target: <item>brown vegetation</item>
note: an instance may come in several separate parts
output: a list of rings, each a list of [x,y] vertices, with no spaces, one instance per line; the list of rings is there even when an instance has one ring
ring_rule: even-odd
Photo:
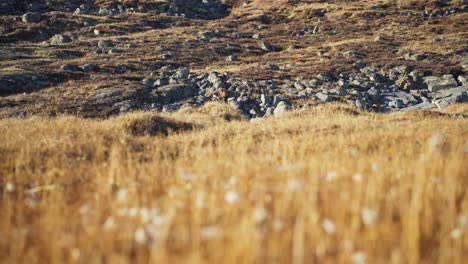
[[[131,263],[244,263],[248,262],[271,263],[464,263],[468,260],[468,176],[468,122],[462,117],[468,113],[467,105],[453,105],[442,113],[434,112],[383,115],[361,112],[343,105],[327,105],[274,118],[253,122],[224,120],[228,106],[211,104],[206,108],[182,111],[171,116],[157,116],[147,113],[138,113],[105,120],[94,120],[65,117],[53,118],[4,119],[0,121],[0,212],[0,258],[7,263]],[[179,124],[196,124],[196,129],[190,132],[178,131]]]

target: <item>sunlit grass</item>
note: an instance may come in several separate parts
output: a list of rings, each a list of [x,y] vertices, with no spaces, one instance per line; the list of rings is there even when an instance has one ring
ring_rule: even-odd
[[[329,105],[254,122],[239,120],[240,116],[226,106],[212,103],[201,109],[186,109],[171,116],[154,117],[153,113],[137,113],[105,120],[95,120],[61,117],[54,119],[6,119],[0,121],[0,213],[0,259],[6,263],[129,263],[246,263],[466,263],[468,256],[468,155],[468,121],[459,117],[467,114],[467,105],[454,106],[442,114],[433,112],[384,115],[361,112],[343,105]],[[158,119],[172,124],[167,133],[158,133]],[[139,126],[138,135],[132,133],[134,126]]]

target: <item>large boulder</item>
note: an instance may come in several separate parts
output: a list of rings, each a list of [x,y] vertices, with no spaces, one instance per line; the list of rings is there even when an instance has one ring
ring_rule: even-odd
[[[153,91],[153,92],[160,100],[163,105],[172,104],[192,97],[196,95],[196,88],[190,85],[178,84],[172,84],[168,85],[162,86]]]
[[[284,101],[280,101],[274,110],[274,116],[280,116],[286,113],[287,112],[291,111],[291,106],[287,103]]]
[[[402,108],[408,106],[414,105],[419,103],[419,102],[412,94],[402,91],[397,91],[393,92],[390,92],[382,93],[381,102],[395,108]]]
[[[449,105],[454,103],[461,102],[468,102],[468,85],[464,85],[466,86],[462,86],[450,89],[444,90],[442,90],[437,93],[433,95],[433,101],[436,106],[440,109],[444,108]]]
[[[429,91],[434,92],[435,92],[446,89],[454,88],[454,87],[458,86],[458,84],[454,77],[450,74],[448,74],[441,77],[432,76],[426,77],[424,78],[424,82],[427,86]]]

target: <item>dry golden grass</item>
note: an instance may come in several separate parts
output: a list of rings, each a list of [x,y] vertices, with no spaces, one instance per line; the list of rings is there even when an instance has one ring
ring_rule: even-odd
[[[0,120],[0,261],[7,263],[250,263],[468,263],[468,121],[454,118],[453,114],[467,114],[468,105],[451,106],[443,115],[432,112],[385,115],[360,112],[342,105],[329,105],[255,122],[229,121],[239,116],[224,105],[211,104],[201,109],[189,110],[170,116],[159,116],[149,113],[137,113],[105,120],[90,120],[67,117],[53,119],[33,118],[23,120],[11,119]],[[134,135],[132,128],[138,126],[143,129],[167,123],[172,132],[142,136]]]

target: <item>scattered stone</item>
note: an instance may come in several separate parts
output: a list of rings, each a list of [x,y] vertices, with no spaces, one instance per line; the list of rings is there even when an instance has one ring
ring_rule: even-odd
[[[174,75],[174,78],[186,80],[184,79],[188,79],[188,78],[190,74],[190,72],[189,68],[185,67],[180,68]]]
[[[436,105],[430,102],[427,101],[425,102],[411,106],[404,108],[404,111],[423,110],[429,110],[437,107],[436,106]]]
[[[358,56],[358,52],[354,51],[347,51],[343,53],[343,56],[348,59],[350,59],[354,58]]]
[[[396,98],[392,100],[387,104],[391,107],[396,108],[398,108],[399,109],[404,107],[406,105],[404,105],[402,100],[398,98]]]
[[[142,81],[143,85],[147,86],[151,86],[151,87],[155,84],[155,80],[151,78],[144,78]]]
[[[110,88],[111,89],[104,89],[100,90],[94,95],[92,99],[95,100],[102,100],[107,99],[113,97],[119,96],[123,93],[121,92],[123,91]]]
[[[356,107],[362,110],[366,108],[366,104],[364,100],[360,99],[357,99],[355,102]]]
[[[217,31],[210,30],[208,31],[204,31],[199,33],[203,38],[208,39],[216,37],[218,33]]]
[[[63,71],[78,71],[79,69],[79,67],[75,65],[67,64],[63,64],[65,65],[60,66],[60,70]]]
[[[267,64],[265,67],[265,69],[269,70],[278,71],[280,70],[280,67],[278,65],[272,64]]]
[[[299,82],[295,82],[294,85],[295,88],[298,89],[302,90],[306,88],[307,87],[303,84]]]
[[[87,72],[95,72],[99,71],[99,66],[95,64],[82,64],[84,65],[80,65],[79,67],[82,71]]]
[[[178,111],[181,107],[181,105],[177,103],[172,104],[164,105],[162,109],[162,112],[170,113]]]
[[[116,48],[111,48],[108,53],[109,54],[116,54],[120,52],[120,50]]]
[[[15,111],[11,113],[7,116],[10,118],[25,118],[27,114],[25,111]]]
[[[229,55],[231,56],[226,57],[226,61],[233,62],[233,61],[237,61],[238,60],[237,56],[233,55]]]
[[[361,69],[367,66],[365,62],[361,60],[359,60],[357,61],[352,65],[358,69]]]
[[[402,91],[397,91],[395,92],[391,92],[383,93],[382,96],[381,102],[385,103],[390,106],[398,108],[407,107],[405,106],[417,104],[419,102],[412,94]]]
[[[458,80],[463,86],[467,86],[468,84],[468,78],[467,76],[463,76],[461,74],[458,78]]]
[[[156,86],[161,86],[168,85],[169,83],[169,79],[167,78],[159,78],[161,79],[157,79],[154,83],[153,85]]]
[[[273,112],[274,116],[280,116],[287,112],[289,112],[291,109],[290,105],[285,102],[286,101],[282,101],[280,102],[279,102]]]
[[[59,45],[61,44],[68,43],[72,42],[72,38],[71,37],[66,35],[56,34],[50,39],[50,43],[53,45]]]
[[[237,98],[231,97],[227,99],[228,104],[234,109],[239,110],[241,110],[241,104],[235,99]]]
[[[427,55],[425,54],[415,54],[407,53],[407,55],[406,53],[404,57],[406,60],[417,61],[421,61],[426,59],[427,57]]]
[[[137,46],[133,44],[126,44],[123,46],[127,49],[130,49],[138,47]]]
[[[385,40],[384,37],[379,35],[380,36],[375,37],[374,40],[376,42],[384,41]]]
[[[327,94],[321,93],[317,93],[316,96],[318,99],[324,102],[330,102],[332,101],[332,97]]]
[[[251,38],[255,39],[259,39],[263,38],[263,36],[257,33],[251,36],[253,37]]]
[[[263,94],[261,94],[261,103],[264,105],[271,105],[273,101],[273,98],[270,96]]]
[[[271,52],[275,50],[274,49],[272,45],[270,43],[262,41],[260,45],[261,49],[267,52]]]
[[[125,100],[114,104],[113,106],[119,109],[119,113],[124,113],[128,112],[133,108],[133,104],[134,104],[132,100]]]
[[[110,40],[100,40],[98,43],[98,47],[102,49],[106,48],[111,47],[113,46],[113,42]]]
[[[193,86],[189,85],[179,84],[169,84],[171,85],[162,86],[157,88],[154,92],[157,97],[159,97],[160,100],[164,105],[171,104],[190,98],[196,95],[196,90]]]
[[[25,13],[22,17],[22,21],[25,23],[35,23],[40,22],[42,18],[41,14],[37,13],[27,12],[29,13]]]

